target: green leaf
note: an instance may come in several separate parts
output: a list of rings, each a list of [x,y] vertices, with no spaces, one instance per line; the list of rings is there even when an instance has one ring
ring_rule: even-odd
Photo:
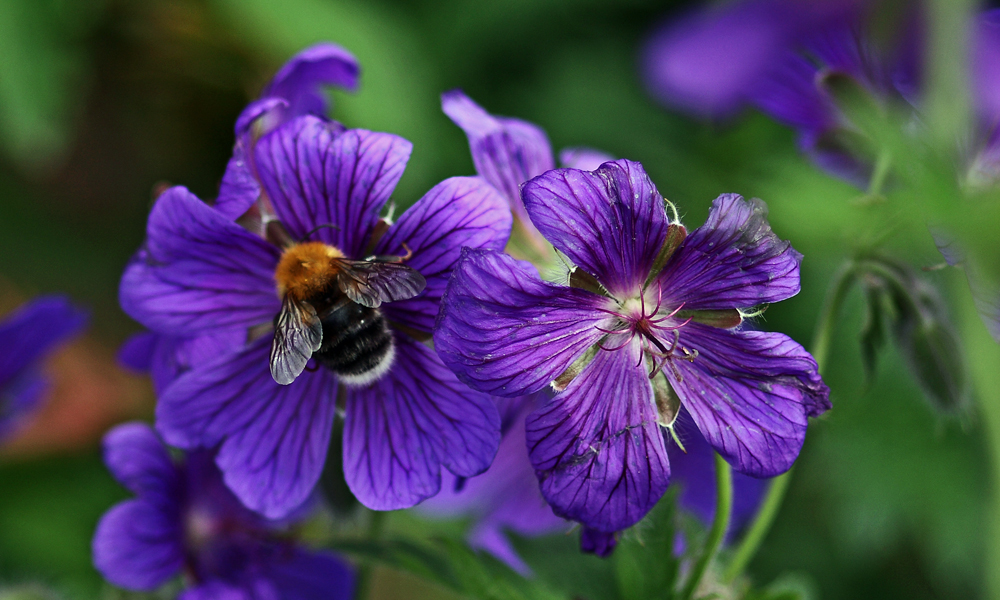
[[[960,342],[948,315],[947,307],[937,290],[904,263],[883,257],[866,259],[861,265],[865,272],[862,280],[875,300],[869,299],[869,309],[879,316],[882,295],[886,298],[891,309],[893,339],[915,380],[920,386],[933,407],[942,413],[955,414],[965,409],[969,399],[967,366],[962,353]],[[881,326],[878,316],[873,318],[872,331],[864,331],[874,345],[879,341],[874,329]]]
[[[819,597],[815,582],[808,575],[797,573],[788,573],[780,576],[763,590],[753,590],[747,593],[744,600],[815,600]]]
[[[337,541],[330,545],[332,549],[409,573],[436,583],[468,597],[484,600],[555,600],[560,597],[552,593],[539,582],[524,578],[493,557],[485,553],[476,553],[462,542],[448,539],[436,539],[426,544],[400,538],[378,540],[353,540]]]
[[[0,148],[11,157],[26,166],[33,167],[57,157],[68,146],[75,111],[83,106],[89,65],[83,40],[102,9],[103,2],[61,2],[57,0],[0,0]]]
[[[670,597],[673,591],[678,571],[678,561],[674,555],[675,529],[675,493],[668,492],[642,521],[623,535],[612,557],[620,597],[630,600],[657,600]]]
[[[516,551],[532,570],[535,577],[551,589],[562,593],[564,597],[592,600],[618,600],[623,597],[619,594],[613,561],[582,553],[579,548],[579,534],[571,535],[555,535],[536,538],[523,538],[512,534],[508,534]]]

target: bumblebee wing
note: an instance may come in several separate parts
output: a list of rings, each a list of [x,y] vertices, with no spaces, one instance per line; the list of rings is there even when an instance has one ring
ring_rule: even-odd
[[[292,383],[301,373],[314,352],[320,348],[322,340],[322,324],[314,308],[309,303],[297,301],[286,294],[276,322],[270,357],[270,368],[273,379],[279,384],[284,385]]]
[[[376,308],[382,303],[408,299],[420,293],[426,285],[424,277],[417,271],[396,262],[387,262],[376,260],[364,261],[341,261],[341,268],[337,279],[340,290],[354,302],[367,307]]]

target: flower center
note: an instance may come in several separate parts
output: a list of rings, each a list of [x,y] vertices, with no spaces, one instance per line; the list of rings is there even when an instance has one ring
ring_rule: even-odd
[[[644,293],[620,303],[618,309],[610,312],[617,317],[619,325],[611,330],[602,330],[610,336],[616,335],[625,338],[623,342],[613,347],[600,346],[605,350],[618,350],[629,344],[637,335],[640,340],[640,362],[645,358],[650,360],[650,380],[666,366],[669,365],[677,379],[681,379],[681,375],[671,361],[675,358],[692,361],[697,357],[697,350],[690,350],[680,345],[680,329],[690,322],[690,318],[682,321],[674,317],[683,309],[683,303],[668,312],[663,306],[662,292],[658,287],[655,301]]]

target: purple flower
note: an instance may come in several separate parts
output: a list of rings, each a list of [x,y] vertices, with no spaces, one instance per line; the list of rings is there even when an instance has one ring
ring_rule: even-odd
[[[259,136],[298,116],[309,114],[325,116],[330,108],[320,89],[324,85],[340,87],[351,91],[356,90],[360,68],[352,54],[339,46],[324,42],[309,47],[292,57],[275,75],[263,91],[261,97],[246,107],[237,120],[234,150],[221,184],[215,208],[226,217],[235,220],[254,207],[261,190],[248,161],[248,153]],[[167,385],[191,366],[228,349],[237,349],[246,337],[245,332],[234,330],[190,338],[164,335],[153,332],[142,332],[129,339],[119,352],[119,362],[128,369],[151,374],[156,392],[160,394]],[[147,260],[141,250],[133,260]],[[254,226],[260,227],[260,215],[256,213]]]
[[[121,302],[127,313],[150,329],[180,338],[238,328],[253,335],[245,347],[234,354],[222,354],[189,370],[165,390],[157,408],[157,426],[169,443],[184,448],[221,446],[216,459],[230,488],[249,507],[271,517],[281,517],[306,499],[319,477],[325,459],[335,412],[342,409],[345,420],[344,447],[346,483],[362,503],[379,511],[408,507],[439,492],[441,465],[460,476],[472,476],[486,470],[499,443],[499,417],[489,397],[466,389],[421,340],[428,339],[444,288],[463,246],[481,249],[501,249],[510,230],[510,216],[502,198],[480,178],[455,177],[438,184],[390,226],[379,215],[405,167],[412,145],[393,134],[345,129],[338,124],[307,115],[286,123],[258,140],[254,148],[255,168],[270,213],[266,239],[247,231],[178,186],[161,195],[151,213],[147,230],[147,260],[131,263],[121,281]],[[374,306],[348,303],[359,316],[349,326],[374,327],[386,360],[360,380],[341,367],[304,356],[301,368],[311,363],[289,386],[276,383],[268,364],[275,338],[271,325],[284,310],[276,279],[278,268],[305,248],[358,261],[370,256],[397,257],[426,280],[426,289],[415,297]],[[331,347],[339,338],[325,328],[320,334]]]
[[[661,426],[671,427],[682,406],[710,445],[740,472],[761,478],[776,475],[790,468],[803,443],[808,418],[829,409],[828,390],[818,374],[815,361],[799,344],[782,334],[737,329],[745,309],[785,299],[799,292],[799,254],[770,231],[763,202],[729,194],[715,199],[707,223],[688,236],[638,163],[619,159],[590,172],[568,169],[553,170],[526,183],[522,189],[525,210],[538,230],[575,265],[567,287],[544,282],[530,265],[491,250],[466,250],[446,292],[435,335],[435,347],[442,359],[472,388],[502,397],[535,393],[551,385],[556,392],[551,402],[527,416],[526,426],[530,457],[545,497],[557,514],[602,532],[615,532],[638,522],[665,492],[670,472]]]
[[[355,577],[349,565],[331,553],[311,551],[293,542],[290,522],[270,521],[246,509],[223,484],[209,451],[190,452],[182,462],[176,463],[154,431],[145,424],[131,423],[118,426],[107,434],[104,441],[105,463],[118,481],[137,496],[112,507],[99,522],[93,540],[94,566],[113,584],[132,590],[151,591],[181,573],[188,588],[178,597],[182,600],[212,600],[223,598],[238,600],[284,599],[289,600],[351,599]]]
[[[699,11],[661,27],[650,39],[643,55],[643,70],[648,88],[659,101],[705,116],[724,117],[751,105],[798,131],[800,148],[822,168],[863,188],[868,184],[874,154],[863,139],[866,134],[842,109],[835,90],[854,87],[865,92],[878,103],[920,108],[925,26],[918,2],[906,6],[872,0],[826,0],[805,4],[791,0],[742,0],[717,8]],[[980,129],[974,136],[970,175],[974,180],[995,180],[999,174],[996,126],[1000,117],[1000,27],[1000,10],[981,12],[971,29],[969,68],[973,102],[980,120]]]
[[[38,404],[47,386],[47,381],[39,371],[40,362],[60,345],[79,333],[86,326],[87,314],[75,307],[64,296],[46,296],[37,298],[23,306],[0,322],[0,441],[12,434],[21,422]]]
[[[536,125],[519,119],[491,115],[458,89],[442,94],[442,109],[448,117],[466,133],[476,172],[498,190],[507,201],[514,218],[515,228],[510,250],[520,255],[534,256],[544,261],[551,259],[549,245],[529,220],[521,199],[520,188],[526,181],[556,167],[550,143],[544,131]],[[587,148],[568,148],[559,153],[562,166],[590,170],[613,158],[602,152]]]
[[[525,418],[537,405],[536,398],[531,396],[500,400],[503,436],[495,459],[487,471],[474,477],[466,479],[445,476],[440,494],[421,503],[417,508],[422,514],[439,517],[468,516],[474,521],[466,537],[472,547],[487,551],[523,575],[530,575],[530,569],[515,551],[504,531],[511,531],[520,536],[532,537],[567,529],[568,523],[555,515],[542,496],[528,454],[525,436]]]
[[[872,17],[881,4],[865,0],[826,0],[809,4],[807,9],[793,0],[745,0],[711,11],[704,11],[662,28],[650,41],[642,58],[648,87],[660,101],[712,116],[725,116],[749,104],[799,131],[799,148],[824,169],[863,188],[869,181],[873,156],[864,149],[863,134],[839,106],[834,89],[852,87],[863,90],[881,102],[918,102],[921,59],[921,33],[917,10],[909,11],[900,17],[894,43],[888,43],[870,30],[873,21],[884,22],[884,16]]]

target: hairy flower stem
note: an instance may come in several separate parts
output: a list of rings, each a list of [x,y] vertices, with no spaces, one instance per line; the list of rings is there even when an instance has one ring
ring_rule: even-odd
[[[721,545],[725,536],[730,520],[733,495],[731,467],[720,455],[715,453],[716,491],[716,504],[713,522],[701,554],[691,570],[684,588],[679,596],[679,600],[690,600],[693,596],[707,569]]]
[[[783,474],[773,478],[770,482],[768,490],[759,510],[723,573],[722,580],[727,585],[732,583],[744,570],[755,555],[761,543],[768,533],[781,506],[794,469],[790,469]],[[827,359],[837,318],[844,301],[855,279],[856,267],[853,261],[847,263],[838,271],[828,292],[818,320],[811,353],[816,361],[820,375],[824,372]]]
[[[979,410],[987,437],[991,454],[992,484],[991,498],[986,510],[986,532],[985,591],[984,598],[1000,599],[1000,368],[1000,347],[984,327],[965,282],[961,277],[955,277],[953,285],[959,291],[953,296],[961,299],[959,311],[962,336],[969,364]]]
[[[366,600],[370,594],[372,573],[375,561],[368,559],[359,566],[354,596],[355,600]],[[370,511],[370,517],[366,539],[372,541],[379,539],[384,528],[388,511]]]

